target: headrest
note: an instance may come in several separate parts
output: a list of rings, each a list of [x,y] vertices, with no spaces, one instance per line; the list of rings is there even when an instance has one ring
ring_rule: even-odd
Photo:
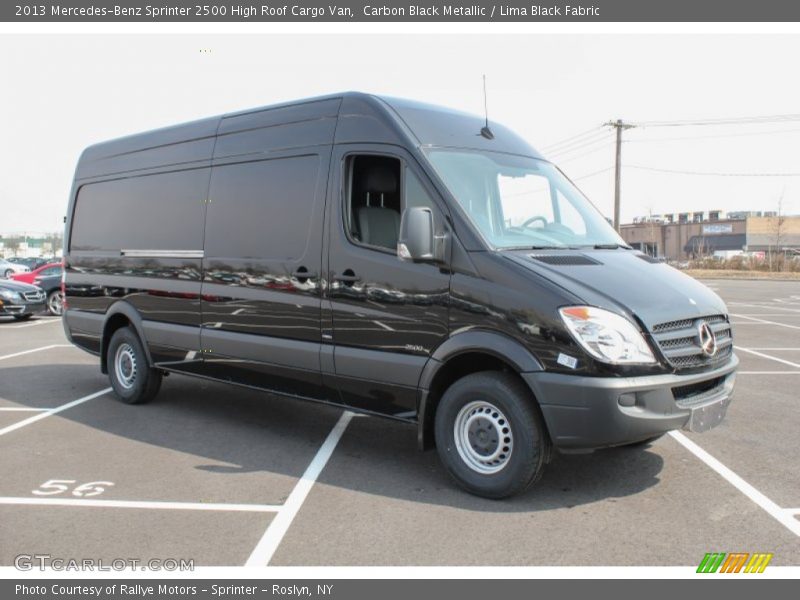
[[[393,169],[385,166],[376,166],[368,170],[363,181],[363,188],[365,192],[374,193],[393,193],[397,191],[397,181]]]

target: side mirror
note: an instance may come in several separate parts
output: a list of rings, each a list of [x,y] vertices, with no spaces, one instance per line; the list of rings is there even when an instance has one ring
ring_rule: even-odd
[[[432,212],[430,208],[422,207],[410,207],[404,210],[401,219],[399,237],[397,247],[397,255],[400,260],[419,262],[432,262],[436,260],[435,253],[434,225]]]

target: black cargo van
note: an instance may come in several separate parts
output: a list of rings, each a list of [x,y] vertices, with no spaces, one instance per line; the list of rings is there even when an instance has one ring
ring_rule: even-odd
[[[575,452],[648,441],[676,428],[704,431],[720,422],[730,401],[737,366],[727,308],[715,293],[672,268],[630,248],[560,170],[507,128],[475,116],[410,101],[347,93],[229,114],[90,146],[79,159],[69,205],[65,242],[65,327],[72,343],[99,356],[118,397],[129,404],[148,401],[156,394],[165,371],[199,376],[384,416],[416,426],[420,448],[435,447],[455,481],[473,493],[498,499],[521,491],[537,479],[553,450]]]

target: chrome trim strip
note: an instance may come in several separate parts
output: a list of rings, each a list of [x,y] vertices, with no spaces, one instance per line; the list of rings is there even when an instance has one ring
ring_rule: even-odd
[[[168,250],[146,249],[122,249],[119,253],[123,256],[141,258],[170,258],[187,259],[191,258],[200,259],[204,257],[204,250]]]

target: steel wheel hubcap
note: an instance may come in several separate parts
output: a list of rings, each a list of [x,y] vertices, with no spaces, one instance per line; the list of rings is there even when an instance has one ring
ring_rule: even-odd
[[[481,474],[490,474],[498,472],[506,466],[513,451],[513,435],[507,418],[495,405],[485,401],[473,401],[462,407],[455,419],[454,434],[456,448],[461,458],[470,469]]]
[[[118,347],[115,357],[115,371],[116,377],[121,386],[126,389],[131,389],[135,382],[137,371],[137,363],[135,353],[131,345],[127,343],[123,343]]]

